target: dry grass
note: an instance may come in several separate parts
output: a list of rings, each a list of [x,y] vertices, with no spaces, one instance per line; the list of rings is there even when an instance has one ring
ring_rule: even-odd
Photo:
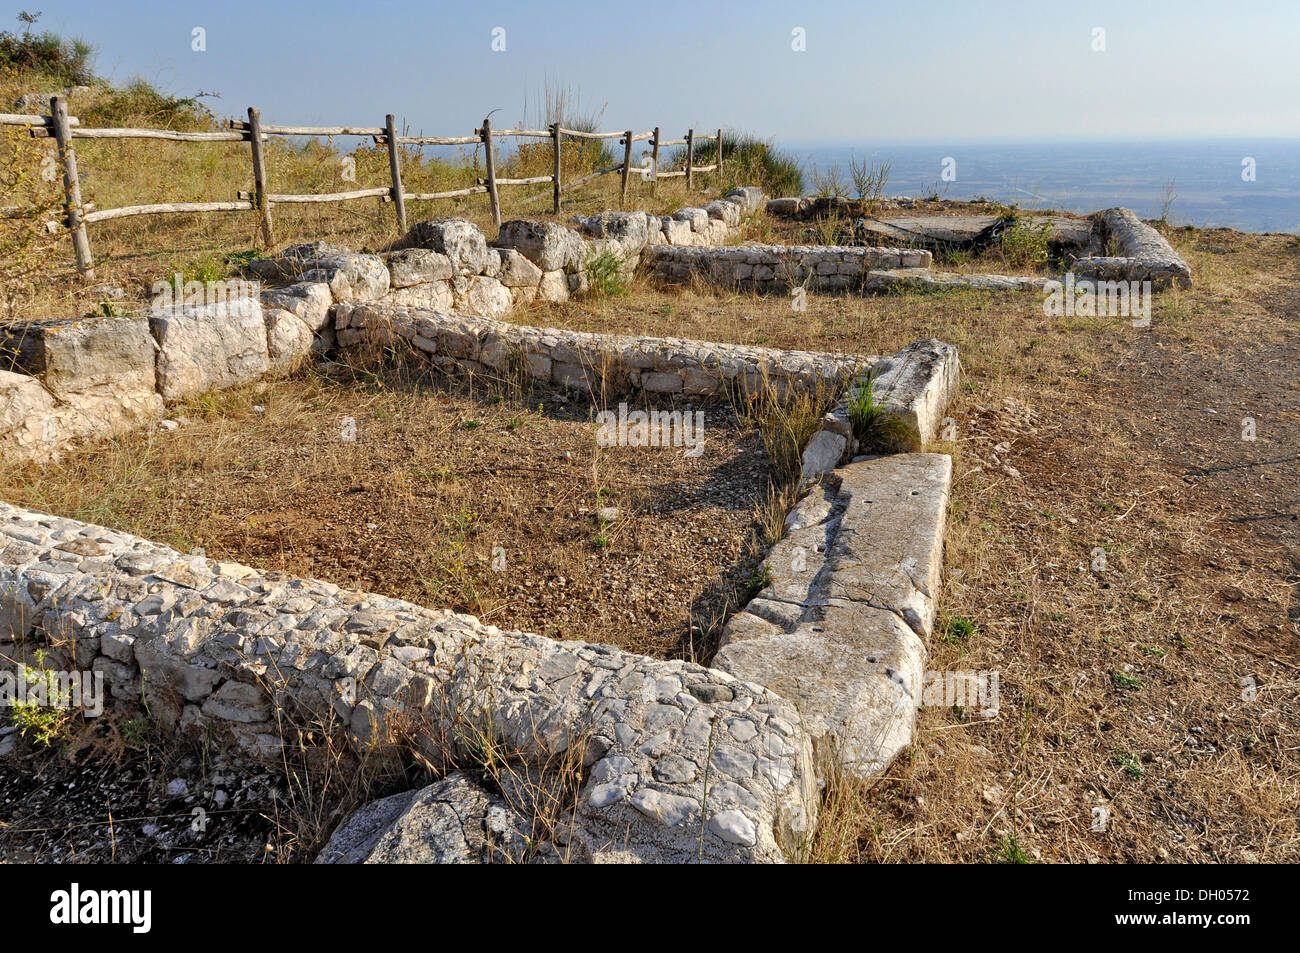
[[[126,292],[120,308],[139,307],[148,301],[150,285],[178,273],[214,279],[232,272],[231,256],[261,248],[257,214],[251,213],[139,216],[89,226],[90,244],[96,263],[96,284],[116,285]],[[233,200],[237,191],[253,189],[250,156],[245,143],[180,143],[151,140],[79,140],[76,145],[84,201],[103,209],[148,203]],[[269,191],[289,193],[334,192],[389,186],[388,151],[353,136],[329,142],[271,139],[267,151]],[[362,251],[381,249],[398,237],[393,204],[371,199],[335,204],[277,205],[273,210],[276,248],[300,241],[324,240]],[[607,175],[565,194],[560,220],[615,208],[648,209],[663,214],[685,205],[698,205],[719,194],[715,175],[702,174],[689,194],[682,179],[665,179],[654,188],[636,171],[630,177],[628,201],[623,203],[617,174]],[[100,303],[76,274],[69,240],[62,234],[40,261],[34,287],[0,288],[16,298],[2,320],[68,316],[90,312]],[[97,86],[76,95],[71,106],[87,125],[117,124],[186,129],[209,128],[209,122],[192,109],[160,106],[158,99]],[[441,147],[423,152],[413,147],[402,151],[402,178],[407,193],[432,193],[467,187],[484,174],[482,147]],[[482,194],[453,199],[407,203],[408,224],[434,217],[456,216],[476,222],[491,239],[495,236],[487,196]],[[549,142],[530,140],[497,143],[505,157],[497,173],[503,177],[546,175],[553,171]],[[3,134],[21,144],[32,183],[22,195],[0,194],[6,205],[37,205],[48,212],[50,188],[37,177],[41,155],[53,152],[52,140],[33,140],[10,128]],[[551,186],[502,187],[503,219],[552,220]],[[574,179],[601,159],[578,141],[565,143],[563,176]],[[0,71],[0,99],[10,101],[30,88],[33,80]],[[472,130],[437,130],[442,134],[469,134]],[[0,219],[7,236],[11,225]]]
[[[704,454],[688,458],[685,448],[600,447],[591,415],[601,408],[548,389],[517,390],[507,381],[450,382],[418,371],[356,366],[202,396],[168,411],[183,422],[178,430],[132,433],[70,453],[59,465],[0,467],[0,499],[128,531],[187,552],[199,546],[208,555],[470,613],[492,624],[558,637],[617,643],[635,652],[708,659],[719,629],[742,596],[761,553],[770,469],[756,421],[739,419],[724,401],[704,405]],[[618,508],[612,522],[599,517],[604,507]]]
[[[1300,248],[1292,237],[1184,230],[1171,236],[1197,276],[1197,286],[1157,297],[1152,328],[1134,329],[1127,319],[1047,319],[1039,296],[968,292],[871,298],[810,297],[807,312],[794,312],[785,298],[719,294],[699,288],[660,290],[642,283],[631,300],[581,300],[517,320],[591,331],[663,334],[750,344],[887,354],[929,334],[954,343],[962,354],[965,382],[956,406],[955,477],[942,612],[954,624],[931,643],[931,668],[1000,671],[1002,715],[989,722],[951,711],[922,711],[917,744],[865,797],[852,785],[832,786],[816,853],[823,860],[1278,861],[1300,853],[1297,681],[1297,551],[1294,479],[1300,406],[1294,374]],[[1260,418],[1260,441],[1242,442],[1239,422],[1246,414]],[[1093,831],[1094,809],[1106,810],[1106,831]],[[1198,244],[1227,245],[1227,256],[1198,251]],[[1259,686],[1250,701],[1242,697],[1244,677]],[[1107,556],[1104,572],[1092,570],[1098,548]]]
[[[960,348],[965,380],[956,405],[955,477],[941,610],[945,624],[932,641],[930,668],[1000,671],[1001,714],[987,721],[953,710],[923,710],[915,747],[873,785],[832,781],[813,854],[825,861],[1280,861],[1300,858],[1297,675],[1300,567],[1294,468],[1300,456],[1300,395],[1295,377],[1300,249],[1294,238],[1178,229],[1169,236],[1192,266],[1198,285],[1159,296],[1151,329],[1134,329],[1126,319],[1047,319],[1038,296],[964,292],[860,298],[809,296],[807,312],[794,312],[787,298],[721,294],[701,288],[659,290],[638,278],[627,298],[592,298],[519,310],[510,320],[589,331],[651,334],[862,354],[892,354],[919,337],[936,336]],[[253,244],[252,219],[136,220],[92,230],[104,278],[139,290],[155,278]],[[139,177],[95,181],[97,156],[88,144],[81,161],[100,207],[173,197],[220,198],[245,187],[243,154],[146,143],[129,159]],[[327,239],[364,249],[394,237],[390,211],[364,205],[282,211],[278,240]],[[130,502],[98,511],[70,485],[63,509],[135,529],[139,502],[154,492],[148,467],[110,454],[102,460],[120,486],[134,487]],[[271,160],[275,190],[292,181],[333,189],[337,171],[318,155],[277,153]],[[32,313],[66,314],[90,303],[66,271],[54,276]],[[239,455],[245,433],[179,450],[202,456],[197,466],[224,466]],[[618,205],[606,184],[575,198],[575,208],[593,211]],[[1242,442],[1237,421],[1249,414],[1260,421],[1260,440]],[[699,201],[662,187],[656,210]],[[437,208],[483,221],[484,202]],[[525,214],[527,193],[508,193],[506,215]],[[646,188],[634,175],[631,207],[646,205]],[[289,495],[310,490],[306,475],[277,489]],[[163,193],[150,190],[158,167],[169,169]],[[25,497],[36,506],[42,487],[28,480]],[[359,158],[356,187],[373,184]],[[1226,256],[1203,252],[1200,243],[1228,246]],[[761,219],[752,235],[774,233]],[[12,476],[1,495],[14,500]],[[190,527],[176,523],[177,544]]]

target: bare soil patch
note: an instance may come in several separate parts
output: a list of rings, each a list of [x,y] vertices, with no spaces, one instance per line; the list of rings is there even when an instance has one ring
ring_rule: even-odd
[[[698,458],[677,447],[597,446],[591,404],[550,390],[512,399],[448,387],[435,380],[339,371],[332,379],[313,375],[208,397],[171,411],[181,426],[85,448],[59,465],[10,471],[0,476],[0,499],[135,532],[188,552],[199,546],[206,555],[470,613],[498,627],[603,643],[651,655],[693,657],[743,593],[757,560],[760,509],[766,501],[770,465],[756,428],[742,426],[726,402],[703,407],[705,442]]]

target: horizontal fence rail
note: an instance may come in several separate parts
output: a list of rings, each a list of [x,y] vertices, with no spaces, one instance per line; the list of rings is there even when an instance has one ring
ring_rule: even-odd
[[[659,128],[640,133],[630,130],[599,132],[570,129],[554,122],[546,129],[493,129],[488,117],[472,136],[404,136],[397,133],[394,115],[388,115],[384,126],[298,126],[262,124],[259,111],[250,106],[247,120],[229,119],[227,131],[191,132],[145,128],[83,128],[78,118],[67,114],[66,99],[52,96],[49,115],[0,114],[0,126],[25,126],[32,138],[55,138],[63,175],[65,224],[71,234],[78,270],[88,280],[95,278],[86,225],[141,215],[256,211],[260,217],[260,230],[268,248],[273,245],[272,207],[279,204],[337,203],[372,198],[395,204],[398,232],[407,232],[406,204],[487,194],[495,226],[501,227],[500,187],[551,184],[554,213],[561,212],[563,193],[608,174],[620,173],[622,200],[626,202],[630,174],[639,170],[654,187],[659,178],[685,177],[687,188],[694,186],[694,174],[722,171],[722,130],[699,136],[691,128],[682,139],[662,140]],[[71,143],[77,139],[135,139],[186,142],[249,142],[254,184],[252,191],[237,191],[235,201],[160,203],[95,210],[93,203],[82,203],[75,153]],[[269,192],[264,144],[273,136],[354,136],[368,138],[388,151],[391,186],[330,193],[285,194]],[[475,186],[434,193],[409,193],[402,186],[399,146],[484,146],[485,175],[477,178]],[[551,139],[554,169],[549,176],[499,177],[493,138]],[[565,137],[582,140],[616,140],[623,148],[621,161],[566,182],[562,180],[562,148]],[[666,172],[658,171],[661,147],[686,146],[683,169]],[[712,140],[718,144],[713,165],[694,165],[695,143]],[[650,165],[633,170],[631,148],[636,141],[651,144]],[[22,218],[23,208],[4,208],[2,218]]]

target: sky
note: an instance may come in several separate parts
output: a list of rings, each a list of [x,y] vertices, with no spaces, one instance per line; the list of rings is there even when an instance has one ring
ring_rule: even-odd
[[[664,128],[666,138],[688,128],[743,130],[790,145],[933,141],[1049,142],[1300,136],[1300,0],[1068,2],[947,2],[943,0],[816,2],[637,0],[534,2],[417,3],[314,0],[310,3],[226,3],[27,0],[43,13],[37,27],[85,38],[97,46],[96,71],[120,81],[139,75],[175,94],[220,93],[206,102],[219,116],[242,115],[255,104],[268,124],[379,126],[391,111],[415,133],[465,136],[493,109],[495,126],[538,120],[535,104],[546,82],[579,91],[584,112],[600,113],[602,130]],[[18,7],[10,7],[4,29],[17,29]]]

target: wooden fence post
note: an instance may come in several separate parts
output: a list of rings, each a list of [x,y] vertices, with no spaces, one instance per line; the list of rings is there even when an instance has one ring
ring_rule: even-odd
[[[693,176],[692,168],[693,164],[693,129],[688,129],[686,136],[686,168],[685,172],[686,186],[688,190],[692,188]]]
[[[550,128],[552,134],[553,150],[553,196],[554,212],[557,216],[561,211],[561,178],[562,160],[560,124],[557,120]]]
[[[91,255],[85,223],[75,153],[71,144],[71,129],[68,117],[66,99],[54,96],[51,100],[51,116],[57,148],[63,164],[67,225],[71,232],[78,271],[87,280],[94,280],[93,260]]]
[[[624,141],[624,157],[621,180],[621,203],[626,205],[634,132],[630,129],[626,131]]]
[[[254,207],[261,212],[261,228],[267,249],[273,246],[273,236],[270,204],[267,198],[267,179],[265,157],[260,120],[260,111],[254,107],[248,107],[248,132],[250,139],[254,178]]]
[[[717,129],[716,148],[716,168],[715,172],[717,179],[718,187],[721,188],[723,163],[722,156],[722,128]]]
[[[652,162],[651,185],[651,194],[654,194],[657,186],[659,159],[659,151],[660,127],[655,127],[653,131]]]
[[[398,148],[394,114],[387,114],[386,119],[386,134],[388,142],[389,159],[392,184],[392,197],[396,207],[396,215],[399,234],[404,235],[407,230],[406,214],[400,166],[400,156]]]
[[[496,182],[490,119],[485,117],[481,131],[481,135],[485,148],[486,182],[494,224],[499,229],[501,222],[500,202]]]

